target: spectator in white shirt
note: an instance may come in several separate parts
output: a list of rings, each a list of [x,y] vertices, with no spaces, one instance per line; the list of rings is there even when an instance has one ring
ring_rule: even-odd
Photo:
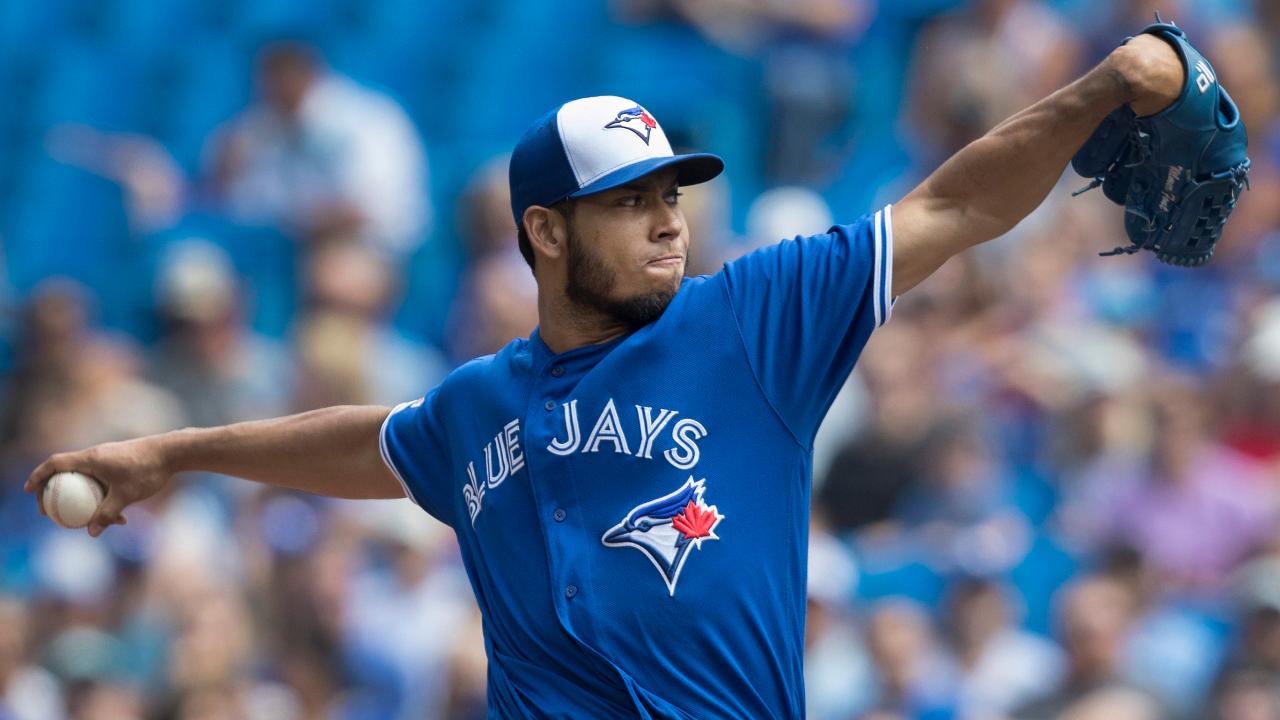
[[[300,42],[282,41],[265,46],[257,59],[258,102],[235,117],[214,137],[210,171],[214,196],[233,221],[275,226],[306,240],[354,237],[395,259],[408,254],[422,242],[428,222],[426,154],[410,118],[394,100],[327,69],[315,49]]]

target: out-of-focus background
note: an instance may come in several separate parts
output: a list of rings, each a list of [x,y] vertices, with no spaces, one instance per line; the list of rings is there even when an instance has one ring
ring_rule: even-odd
[[[0,718],[7,720],[482,718],[485,659],[478,619],[450,532],[406,503],[339,503],[214,476],[186,476],[97,541],[53,527],[18,488],[46,454],[188,425],[221,424],[340,403],[392,403],[419,396],[455,365],[532,329],[535,287],[516,249],[506,193],[504,155],[535,116],[576,95],[619,93],[647,105],[678,147],[719,152],[730,168],[721,180],[685,193],[698,273],[779,237],[820,231],[898,198],[946,156],[1012,112],[1079,74],[1151,18],[1157,3],[1140,0],[609,0],[438,2],[411,0],[0,0]],[[1234,94],[1252,136],[1253,180],[1211,265],[1195,272],[1161,267],[1148,257],[1096,258],[1123,241],[1120,210],[1097,193],[1068,199],[1084,180],[1068,175],[1048,203],[1012,234],[956,259],[903,299],[869,346],[823,428],[815,464],[806,691],[811,718],[1280,719],[1280,214],[1277,191],[1280,4],[1270,0],[1159,0],[1161,11],[1188,29]]]

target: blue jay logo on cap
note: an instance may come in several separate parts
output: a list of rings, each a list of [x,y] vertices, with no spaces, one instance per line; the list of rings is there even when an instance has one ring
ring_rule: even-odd
[[[648,146],[651,132],[657,125],[656,120],[645,110],[638,105],[619,112],[613,120],[605,125],[604,129],[615,128],[624,128],[634,133]]]
[[[699,549],[705,540],[720,540],[714,531],[724,518],[715,505],[707,505],[703,499],[705,479],[696,480],[691,476],[676,492],[641,504],[632,509],[621,522],[608,530],[602,538],[603,545],[610,547],[632,547],[644,553],[658,570],[672,597],[690,550]]]

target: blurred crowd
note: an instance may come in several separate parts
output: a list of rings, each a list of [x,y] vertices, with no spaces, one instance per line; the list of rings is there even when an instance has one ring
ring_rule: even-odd
[[[719,152],[730,164],[724,179],[685,192],[694,273],[713,273],[725,259],[789,235],[817,233],[901,196],[942,160],[1009,114],[1069,81],[1160,12],[1189,30],[1237,101],[1251,136],[1252,179],[1212,263],[1196,272],[1159,266],[1147,257],[1097,258],[1124,241],[1120,211],[1069,172],[1047,203],[1011,234],[957,258],[895,305],[893,320],[875,334],[823,427],[816,447],[806,655],[808,715],[816,720],[1280,720],[1280,702],[1280,166],[1280,4],[1267,0],[564,0],[560,3],[258,0],[254,2],[119,0],[0,1],[0,308],[0,544],[0,720],[460,719],[485,717],[485,655],[479,620],[451,533],[407,502],[339,502],[208,475],[185,476],[98,540],[52,526],[19,489],[28,472],[49,453],[176,428],[230,423],[341,403],[394,403],[420,396],[459,363],[528,334],[536,322],[536,287],[515,246],[503,154],[535,116],[571,97],[615,92],[645,103],[678,146]]]

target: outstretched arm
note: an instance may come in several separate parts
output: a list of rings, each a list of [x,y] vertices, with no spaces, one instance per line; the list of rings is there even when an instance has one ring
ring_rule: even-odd
[[[1165,41],[1151,35],[1140,35],[1116,50],[1084,77],[1011,117],[954,155],[894,207],[893,291],[897,296],[921,282],[953,255],[1007,232],[1041,203],[1060,177],[1070,159],[1108,114],[1127,102],[1139,116],[1153,114],[1171,104],[1181,93],[1186,75],[1178,55]]]
[[[97,536],[109,525],[124,522],[121,514],[125,507],[157,493],[179,471],[209,471],[337,498],[404,498],[404,490],[382,460],[379,448],[379,428],[391,409],[377,406],[332,407],[280,418],[210,428],[181,430],[122,442],[108,443],[80,451],[54,455],[34,470],[23,489],[38,494],[52,474],[73,470],[96,478],[105,484],[108,494],[89,525],[89,534]]]

